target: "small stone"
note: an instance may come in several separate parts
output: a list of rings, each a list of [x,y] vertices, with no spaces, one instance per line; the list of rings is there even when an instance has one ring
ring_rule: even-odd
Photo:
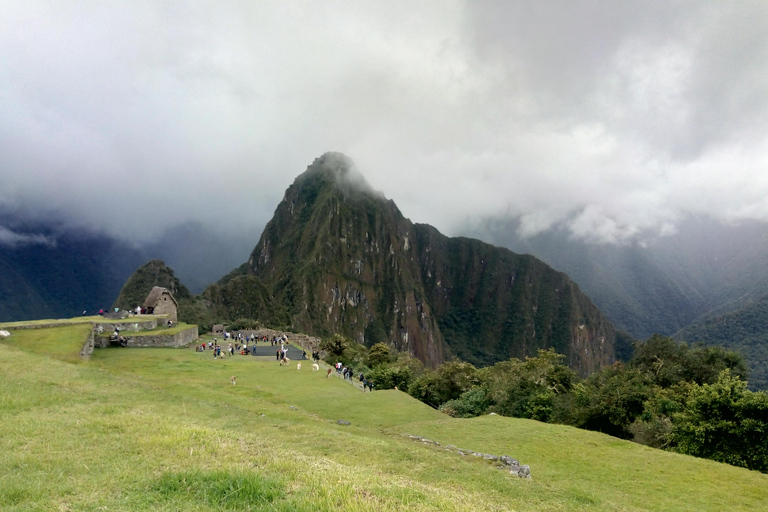
[[[345,420],[339,419],[337,422],[337,424],[342,425],[351,425],[351,423],[350,422]]]
[[[472,452],[472,456],[473,455],[476,457],[484,457],[485,455],[485,454],[478,452]]]
[[[495,461],[499,460],[499,457],[495,455],[489,454],[485,454],[483,458],[486,460],[491,460]]]
[[[298,408],[294,406],[293,406],[288,407],[292,410],[298,410]]]
[[[446,445],[446,448],[450,450],[454,450],[458,448],[454,445]]]
[[[503,455],[500,459],[503,463],[509,466],[515,466],[519,465],[519,461],[507,455]]]

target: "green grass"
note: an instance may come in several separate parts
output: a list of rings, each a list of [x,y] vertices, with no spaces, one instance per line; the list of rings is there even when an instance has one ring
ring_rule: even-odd
[[[162,334],[169,335],[175,334],[190,328],[191,327],[197,327],[196,325],[192,325],[181,322],[177,322],[174,326],[170,328],[159,326],[153,329],[143,330],[136,332],[131,332],[127,333],[132,337],[137,336],[146,336]]]
[[[0,323],[0,329],[13,329],[11,328],[32,325],[59,325],[89,323],[121,323],[144,322],[150,321],[159,317],[164,318],[168,315],[161,315],[157,316],[151,315],[146,315],[130,316],[121,320],[109,320],[100,315],[95,315],[91,316],[86,316],[63,319],[48,319],[10,322]]]
[[[64,324],[75,324],[99,322],[104,322],[104,317],[96,315],[98,316],[89,316],[77,317],[66,319],[47,319],[26,321],[10,322],[0,323],[0,329],[11,329],[15,327],[30,325],[42,325],[55,324],[59,325]]]
[[[14,346],[21,350],[73,363],[77,363],[81,361],[79,354],[92,330],[91,324],[77,324],[63,327],[15,330],[11,330],[12,336],[2,343]]]
[[[180,349],[97,349],[91,361],[74,364],[50,357],[34,338],[45,330],[29,330],[0,344],[0,511],[55,510],[90,511],[349,510],[470,510],[647,511],[768,510],[768,475],[652,449],[595,433],[526,420],[489,416],[468,420],[451,419],[397,391],[365,393],[338,378],[325,379],[325,372],[311,372],[311,365],[280,367],[274,360],[242,356],[213,361],[212,353]],[[533,480],[519,480],[479,459],[406,439],[404,432],[482,452],[511,455],[532,466]],[[338,418],[351,421],[350,427],[336,424]],[[239,377],[235,387],[228,382],[231,375]]]

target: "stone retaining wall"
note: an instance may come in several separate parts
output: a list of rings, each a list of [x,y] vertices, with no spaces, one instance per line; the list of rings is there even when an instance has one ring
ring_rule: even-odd
[[[80,357],[85,360],[90,359],[95,347],[95,337],[94,332],[95,331],[91,330],[87,339],[80,352]]]
[[[151,320],[133,321],[101,322],[94,323],[94,328],[97,333],[112,333],[118,328],[120,331],[137,332],[144,330],[149,330],[157,328],[158,324],[158,319],[149,319]]]
[[[132,335],[130,333],[120,332],[126,339],[126,346],[130,348],[153,347],[170,347],[174,348],[186,346],[196,342],[198,335],[197,326],[192,326],[174,334]],[[96,346],[103,348],[110,346],[110,340],[108,336],[99,336],[96,342]]]
[[[454,445],[447,445],[442,448],[447,451],[454,452],[461,456],[473,456],[479,459],[493,463],[499,469],[508,470],[511,475],[521,478],[531,479],[530,465],[520,465],[519,461],[507,455],[500,456],[496,455],[459,448]],[[411,435],[407,433],[403,435],[415,441],[418,441],[424,444],[442,447],[439,442],[419,436]]]

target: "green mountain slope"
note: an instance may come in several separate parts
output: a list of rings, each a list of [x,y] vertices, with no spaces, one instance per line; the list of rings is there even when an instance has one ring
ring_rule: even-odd
[[[585,374],[614,361],[615,334],[611,325],[567,277],[529,256],[523,256],[471,239],[449,239],[427,225],[415,225],[402,216],[395,204],[371,188],[346,156],[329,152],[318,159],[289,187],[246,264],[222,279],[218,286],[225,287],[248,275],[258,278],[288,313],[294,329],[321,335],[340,332],[368,345],[382,340],[400,351],[407,351],[433,367],[454,354],[480,365],[535,353],[540,348],[554,347],[567,355],[572,367]],[[224,302],[229,299],[216,294],[212,288],[204,292],[216,313],[231,319],[249,308]]]
[[[696,343],[700,342],[706,345],[720,345],[741,353],[750,370],[749,382],[752,389],[768,389],[768,294],[755,301],[735,311],[707,317],[677,332],[675,338],[691,343]]]
[[[143,304],[147,296],[154,286],[166,287],[173,295],[182,307],[182,302],[191,302],[193,298],[189,291],[179,280],[175,275],[173,269],[167,267],[162,260],[152,260],[137,269],[125,283],[112,307],[127,310],[132,310]]]
[[[9,321],[69,317],[82,314],[84,310],[91,314],[107,308],[132,270],[142,261],[142,255],[127,244],[104,235],[82,232],[75,230],[45,231],[44,227],[37,226],[18,231],[46,238],[47,242],[28,243],[12,246],[0,244],[0,321]]]
[[[520,253],[529,253],[567,274],[576,282],[618,329],[624,330],[639,339],[644,339],[655,333],[670,335],[707,315],[736,310],[768,293],[768,224],[752,221],[744,221],[738,224],[725,224],[709,218],[691,216],[677,224],[677,232],[642,243],[618,244],[588,242],[574,238],[564,225],[529,237],[520,237],[518,220],[489,219],[469,231],[484,240]]]

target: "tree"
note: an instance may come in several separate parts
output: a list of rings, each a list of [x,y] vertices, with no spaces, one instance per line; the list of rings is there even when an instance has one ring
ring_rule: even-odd
[[[562,409],[567,400],[563,399],[570,391],[578,378],[574,372],[563,364],[564,356],[551,349],[539,351],[537,356],[527,358],[523,361],[514,358],[497,364],[490,368],[479,371],[480,378],[486,387],[490,410],[506,416],[529,418],[544,421],[561,420],[564,415]]]
[[[476,386],[465,392],[457,399],[448,401],[439,407],[439,410],[453,417],[465,418],[474,417],[484,414],[490,405],[485,388]]]
[[[690,392],[686,408],[676,421],[672,434],[678,452],[719,461],[768,473],[768,444],[765,439],[768,434],[768,395],[764,392],[752,392],[747,389],[747,383],[724,370],[714,384],[694,385]]]
[[[574,397],[575,405],[572,421],[575,426],[604,433],[626,439],[633,438],[629,426],[643,413],[645,402],[653,395],[652,380],[650,376],[634,368],[630,368],[618,362],[613,365],[605,368],[592,375],[576,388]]]
[[[682,381],[668,388],[662,388],[654,385],[650,398],[645,401],[642,414],[630,425],[629,429],[632,433],[635,442],[659,449],[674,449],[674,441],[672,433],[675,419],[685,408],[689,393],[693,383]]]
[[[684,343],[677,342],[671,338],[654,335],[646,341],[636,343],[634,355],[630,361],[629,366],[647,374],[653,378],[654,383],[664,388],[672,386],[683,381],[694,382],[698,384],[712,383],[716,381],[721,371],[729,369],[733,375],[746,378],[748,371],[742,357],[738,353],[719,347],[706,347],[702,346],[690,347]]]
[[[408,391],[410,395],[436,408],[449,400],[456,399],[463,393],[480,383],[477,374],[477,369],[470,363],[453,361],[442,364],[434,371],[425,373],[414,381],[410,386]]]
[[[369,349],[368,356],[368,366],[374,367],[391,362],[390,347],[384,343],[376,343]]]
[[[328,338],[321,339],[320,349],[326,351],[331,358],[341,358],[345,352],[351,345],[352,341],[338,333]]]
[[[392,365],[379,365],[372,370],[366,375],[368,379],[374,382],[377,389],[392,389],[396,387],[401,390],[406,391],[413,380],[413,373],[409,367],[403,367]]]

